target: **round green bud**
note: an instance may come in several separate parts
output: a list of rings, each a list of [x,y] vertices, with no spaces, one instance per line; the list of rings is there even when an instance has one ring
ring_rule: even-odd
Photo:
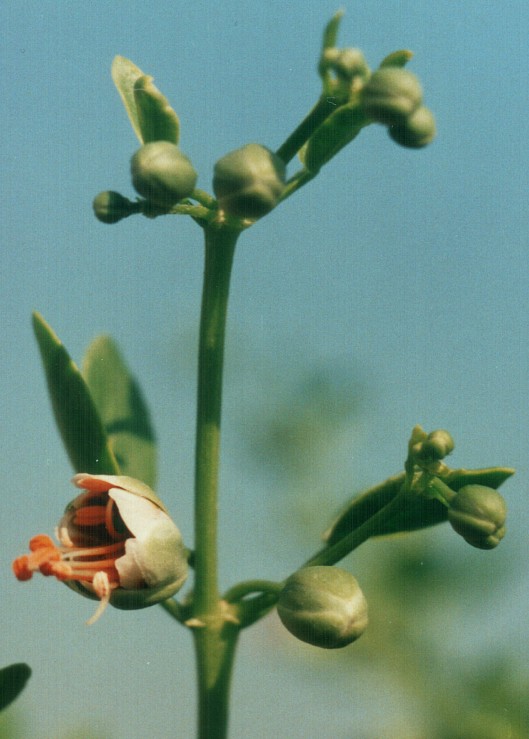
[[[180,150],[176,145],[166,141],[154,141],[144,145],[135,153],[131,160],[131,172],[133,185],[137,192],[149,201],[162,208],[170,208],[181,200],[191,195],[196,186],[197,174],[190,161]]]
[[[422,89],[418,78],[410,72],[404,69],[396,67],[384,67],[374,72],[363,88],[361,95],[361,104],[366,115],[377,122],[389,125],[395,125],[401,123],[406,119],[420,106],[422,99]]]
[[[357,581],[349,572],[335,567],[325,566],[314,566],[300,569],[288,578],[278,600],[277,609],[280,620],[289,632],[302,641],[326,649],[341,648],[355,641],[365,630],[368,622],[367,603]]]
[[[451,502],[448,512],[448,518],[454,530],[473,546],[482,549],[491,549],[496,547],[505,535],[506,507],[505,499],[494,489],[481,485],[470,484],[461,488]]]
[[[213,189],[221,207],[227,214],[241,218],[258,219],[272,210],[278,202],[285,188],[286,168],[284,162],[274,153],[262,145],[251,143],[227,154],[216,163],[214,168]]]
[[[364,55],[359,49],[353,48],[348,48],[340,51],[337,59],[334,65],[334,69],[338,77],[349,80],[358,75],[363,77],[367,76],[369,70]]]
[[[434,116],[428,108],[421,106],[410,116],[401,123],[390,126],[388,132],[391,138],[400,145],[409,148],[421,148],[431,143],[435,137],[436,133],[436,128]]]
[[[135,211],[134,204],[129,200],[117,192],[111,191],[105,191],[98,194],[93,201],[93,208],[96,218],[100,221],[107,224],[114,224],[127,217]]]
[[[416,456],[417,460],[428,462],[432,462],[442,460],[454,450],[455,444],[452,437],[448,431],[441,429],[429,433],[427,437],[423,441],[418,444],[418,450]]]

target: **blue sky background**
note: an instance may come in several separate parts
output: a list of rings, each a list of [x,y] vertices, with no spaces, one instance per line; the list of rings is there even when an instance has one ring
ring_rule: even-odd
[[[23,586],[10,577],[10,559],[24,551],[30,535],[52,530],[73,492],[68,481],[72,474],[54,427],[30,322],[31,310],[40,310],[78,361],[90,340],[100,332],[112,333],[146,392],[160,441],[160,493],[189,541],[192,529],[193,371],[202,264],[201,231],[186,218],[131,219],[106,227],[94,219],[90,203],[97,192],[113,188],[132,198],[128,163],[138,144],[109,75],[114,54],[127,56],[153,77],[182,119],[181,146],[199,171],[199,186],[209,191],[213,164],[224,153],[252,140],[276,148],[310,108],[320,91],[316,67],[323,27],[338,6],[327,2],[193,2],[34,2],[6,0],[0,7],[3,195],[0,201],[0,306],[3,330],[0,374],[3,570],[1,664],[27,660],[35,673],[21,701],[31,737],[65,736],[80,723],[92,724],[114,739],[192,735],[194,722],[192,649],[188,636],[159,609],[134,613],[108,612],[92,629],[83,626],[93,604],[42,578]],[[370,126],[305,189],[241,237],[233,280],[228,347],[222,507],[222,580],[225,585],[246,577],[284,578],[314,547],[300,553],[276,526],[279,501],[242,447],[260,421],[247,411],[285,394],[304,367],[352,367],[369,389],[362,415],[337,454],[351,493],[400,469],[411,426],[448,427],[456,439],[455,466],[510,465],[519,473],[505,488],[510,510],[509,537],[492,556],[527,560],[529,424],[527,217],[529,116],[528,111],[529,5],[471,0],[443,3],[397,1],[346,4],[339,45],[361,47],[373,68],[390,51],[407,47],[416,53],[409,68],[420,76],[438,124],[438,140],[424,151],[408,151],[393,144],[382,127]],[[369,689],[353,682],[333,692],[331,710],[311,708],[322,689],[293,648],[280,655],[270,623],[245,634],[234,685],[233,737],[278,736],[288,719],[292,737],[351,737],[353,691]],[[510,649],[527,652],[527,577],[521,563],[501,592],[488,594]],[[329,517],[340,500],[326,501]]]

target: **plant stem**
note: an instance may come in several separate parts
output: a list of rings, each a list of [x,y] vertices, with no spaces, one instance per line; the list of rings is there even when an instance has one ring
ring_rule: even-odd
[[[322,96],[300,124],[277,150],[276,153],[286,164],[293,158],[314,132],[323,122],[337,107],[337,102],[333,97]]]
[[[199,700],[199,739],[224,739],[227,734],[229,683],[239,628],[228,620],[218,593],[217,537],[217,500],[219,464],[222,387],[225,330],[231,270],[238,231],[212,224],[205,227],[205,262],[199,340],[195,477],[195,551],[194,555],[195,577],[192,612],[188,625],[193,627],[197,663]]]

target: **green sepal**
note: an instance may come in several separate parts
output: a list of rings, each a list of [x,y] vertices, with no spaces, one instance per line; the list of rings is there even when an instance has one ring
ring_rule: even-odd
[[[23,690],[27,681],[31,675],[31,669],[26,663],[15,663],[0,669],[0,712],[8,706],[16,699]]]
[[[317,129],[299,153],[299,158],[309,172],[315,174],[343,148],[354,139],[369,121],[357,104],[352,102],[338,107]]]
[[[355,497],[347,503],[331,525],[323,534],[323,539],[329,546],[334,544],[360,526],[394,499],[396,495],[403,491],[406,476],[404,472],[395,475]],[[402,497],[402,507],[390,518],[384,520],[375,535],[382,536],[424,528],[444,522],[448,519],[448,508],[438,500],[413,492]],[[496,489],[515,472],[512,468],[496,467],[473,470],[460,469],[450,470],[439,476],[452,490],[457,491],[468,484],[480,484]]]
[[[156,477],[156,444],[148,410],[138,383],[131,375],[114,341],[109,336],[99,336],[91,343],[87,350],[82,363],[82,372],[105,428],[112,451],[123,474],[144,481],[148,486],[155,487]]]
[[[86,472],[92,474],[119,474],[120,470],[109,443],[106,432],[94,401],[81,373],[56,335],[40,314],[33,313],[33,327],[40,351],[55,419],[69,458],[76,472]]]
[[[140,142],[145,143],[157,140],[165,140],[178,145],[179,137],[179,119],[170,106],[166,98],[152,83],[152,77],[147,75],[129,60],[121,56],[116,56],[113,61],[111,70],[112,78],[120,95],[133,128]]]
[[[384,58],[380,64],[378,68],[391,67],[398,67],[403,68],[413,57],[413,52],[406,50],[398,50],[391,53]]]

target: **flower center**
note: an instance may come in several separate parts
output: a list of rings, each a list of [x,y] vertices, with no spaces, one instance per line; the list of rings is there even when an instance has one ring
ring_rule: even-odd
[[[29,543],[30,553],[17,558],[13,563],[13,572],[19,581],[30,580],[34,572],[39,571],[46,576],[54,576],[61,581],[76,581],[89,587],[102,602],[89,623],[96,620],[109,602],[112,590],[120,586],[119,574],[115,565],[117,559],[125,555],[125,541],[133,536],[126,527],[113,500],[106,494],[81,495],[68,508],[59,528],[59,538],[62,544],[57,546],[49,536],[42,534],[33,537]]]

